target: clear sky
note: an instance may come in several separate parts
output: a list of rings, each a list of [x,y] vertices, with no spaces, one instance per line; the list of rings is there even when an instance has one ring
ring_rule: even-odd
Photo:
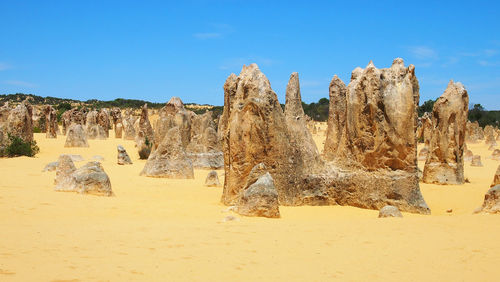
[[[239,73],[243,64],[256,63],[267,76],[282,104],[289,75],[295,71],[299,72],[303,100],[308,103],[328,96],[329,81],[335,73],[347,84],[352,70],[357,66],[365,67],[371,59],[378,68],[389,67],[395,57],[402,57],[406,64],[414,64],[420,84],[421,101],[441,96],[450,79],[462,82],[468,91],[471,103],[479,103],[491,110],[500,110],[500,3],[495,1],[254,1],[22,1],[0,0],[0,93],[31,93],[39,95],[81,99],[103,99],[126,98],[165,102],[172,96],[179,96],[185,102],[223,104],[223,83],[230,73]]]

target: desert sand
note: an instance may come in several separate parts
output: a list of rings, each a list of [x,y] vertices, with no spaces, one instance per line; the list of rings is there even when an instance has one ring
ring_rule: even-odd
[[[34,134],[41,151],[35,158],[22,157],[0,160],[0,281],[123,281],[136,280],[159,281],[218,281],[222,280],[249,281],[315,281],[338,280],[373,281],[383,280],[414,281],[495,281],[500,274],[500,242],[500,215],[471,214],[481,204],[499,163],[488,158],[492,154],[484,143],[467,145],[475,154],[481,155],[484,167],[471,167],[467,161],[464,175],[471,182],[459,186],[419,185],[433,215],[403,214],[403,218],[378,219],[378,211],[345,206],[299,207],[280,206],[281,219],[243,217],[233,213],[220,203],[222,187],[207,187],[203,186],[208,170],[195,170],[195,179],[181,180],[141,177],[140,173],[146,161],[139,160],[134,141],[115,139],[112,130],[108,140],[89,140],[90,148],[64,148],[64,136],[47,140],[44,133]],[[78,168],[97,155],[104,157],[103,166],[111,180],[114,197],[100,197],[53,191],[54,172],[41,172],[47,163],[54,161],[63,153],[82,155],[86,161],[74,163]],[[116,164],[118,144],[125,146],[134,164],[122,166]],[[326,123],[322,123],[313,138],[322,151]],[[233,216],[237,220],[225,221],[227,216]],[[223,181],[223,170],[219,170],[219,179]],[[418,166],[423,169],[423,161]]]

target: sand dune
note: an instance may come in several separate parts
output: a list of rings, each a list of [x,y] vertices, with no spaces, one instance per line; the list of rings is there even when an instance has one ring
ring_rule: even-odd
[[[109,140],[89,140],[90,148],[64,148],[64,137],[45,139],[45,134],[34,134],[41,150],[35,158],[0,159],[0,281],[74,281],[105,280],[120,281],[137,280],[170,281],[269,280],[292,281],[354,280],[447,281],[453,280],[494,281],[499,277],[500,249],[500,215],[472,215],[472,211],[481,205],[499,163],[487,158],[491,153],[484,144],[470,144],[469,149],[482,156],[484,168],[465,166],[465,173],[470,182],[461,186],[444,186],[421,184],[421,190],[433,214],[429,216],[404,213],[404,218],[377,219],[378,211],[339,206],[317,207],[280,207],[282,219],[250,218],[226,212],[227,207],[220,204],[222,189],[202,186],[208,171],[196,170],[194,180],[172,180],[138,176],[146,161],[139,160],[133,141],[114,139],[111,131]],[[95,155],[104,156],[103,165],[111,180],[115,197],[108,198],[53,191],[54,172],[42,172],[43,167],[63,153],[80,154],[87,160],[75,163],[78,168]],[[120,166],[116,165],[116,147],[121,143],[134,161],[134,165]],[[320,149],[324,138],[324,123],[314,137]],[[224,217],[233,215],[238,220],[224,222]],[[220,169],[219,178],[224,180]]]

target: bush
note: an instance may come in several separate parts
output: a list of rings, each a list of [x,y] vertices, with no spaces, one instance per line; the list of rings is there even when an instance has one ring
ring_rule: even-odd
[[[143,147],[138,151],[140,159],[148,159],[151,152],[152,146],[151,142],[149,141],[147,137],[145,137],[145,146]]]
[[[5,151],[5,155],[9,157],[22,156],[27,156],[32,157],[36,155],[39,151],[39,148],[34,140],[30,142],[26,142],[17,136],[14,136],[9,134],[8,139],[9,137],[9,142],[10,144],[6,147]]]
[[[36,133],[41,133],[42,132],[40,128],[36,126],[34,127],[33,128],[33,132]]]

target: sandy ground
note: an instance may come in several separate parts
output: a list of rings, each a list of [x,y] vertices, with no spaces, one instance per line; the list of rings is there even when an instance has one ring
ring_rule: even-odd
[[[475,169],[466,164],[466,175],[471,183],[460,186],[443,186],[420,184],[423,193],[433,215],[425,216],[404,213],[404,218],[377,219],[378,211],[339,206],[317,207],[281,207],[282,219],[248,218],[225,212],[226,207],[219,203],[222,188],[204,188],[203,183],[208,171],[195,171],[195,180],[174,180],[139,177],[145,161],[139,160],[133,142],[111,138],[107,140],[89,140],[90,148],[78,149],[63,148],[64,136],[55,140],[45,139],[44,133],[35,135],[42,152],[34,158],[24,157],[0,160],[0,281],[126,281],[130,280],[165,281],[189,280],[194,281],[248,280],[313,281],[338,280],[372,281],[376,280],[423,281],[497,281],[500,274],[500,215],[472,215],[472,211],[482,203],[484,194],[488,189],[499,162],[485,158],[492,153],[482,144],[468,146],[474,153],[482,156],[484,167]],[[55,172],[41,172],[45,164],[56,160],[61,153],[81,154],[88,161],[96,154],[104,157],[103,165],[111,179],[115,197],[110,198],[52,191]],[[122,143],[135,163],[129,166],[117,166],[115,147]],[[315,138],[321,149],[326,125],[322,124]],[[236,216],[236,221],[223,222],[227,215]],[[78,168],[86,161],[76,163]],[[223,171],[218,172],[222,181]]]

